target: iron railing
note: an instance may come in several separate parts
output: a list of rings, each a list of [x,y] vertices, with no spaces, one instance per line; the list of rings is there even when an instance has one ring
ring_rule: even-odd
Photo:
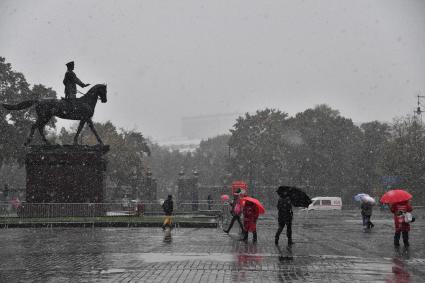
[[[37,218],[72,217],[89,217],[112,216],[131,216],[154,215],[163,215],[163,210],[161,204],[157,202],[121,203],[30,203],[24,202],[20,203],[4,202],[0,202],[0,217]],[[219,203],[213,203],[204,201],[202,202],[193,202],[175,203],[173,214],[178,215],[187,214],[222,217],[226,205]]]

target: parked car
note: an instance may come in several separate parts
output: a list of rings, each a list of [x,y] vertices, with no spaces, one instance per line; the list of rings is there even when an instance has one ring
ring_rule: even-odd
[[[308,210],[341,210],[342,208],[342,201],[340,197],[314,197],[316,198],[312,198],[312,203],[309,205]]]

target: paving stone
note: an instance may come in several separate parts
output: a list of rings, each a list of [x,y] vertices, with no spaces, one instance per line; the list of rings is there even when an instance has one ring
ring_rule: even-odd
[[[258,223],[259,240],[257,244],[240,242],[236,229],[229,236],[220,229],[196,228],[182,228],[173,230],[173,241],[167,244],[163,240],[163,231],[159,228],[20,228],[0,230],[0,282],[284,282],[392,282],[397,282],[407,277],[411,282],[425,282],[425,243],[423,239],[425,224],[419,221],[412,224],[410,249],[396,249],[392,246],[393,229],[387,220],[392,218],[388,212],[378,212],[374,213],[375,227],[370,233],[363,233],[359,211],[344,211],[339,212],[296,213],[293,228],[295,244],[290,250],[285,246],[286,240],[283,232],[280,247],[274,246],[274,235],[276,228],[276,221],[269,214],[266,219],[260,219]]]

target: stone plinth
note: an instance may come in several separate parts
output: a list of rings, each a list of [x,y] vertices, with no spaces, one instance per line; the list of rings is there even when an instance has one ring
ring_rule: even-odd
[[[96,203],[103,202],[104,174],[106,170],[106,161],[102,156],[109,151],[109,146],[104,146],[56,145],[54,146],[31,146],[26,156],[26,202],[31,203]]]

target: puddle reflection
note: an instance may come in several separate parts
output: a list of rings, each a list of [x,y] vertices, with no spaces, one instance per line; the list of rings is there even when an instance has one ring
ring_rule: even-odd
[[[249,281],[247,277],[247,273],[251,273],[249,271],[245,271],[246,269],[250,269],[250,267],[260,265],[264,258],[264,256],[256,253],[258,252],[257,248],[257,244],[249,243],[239,250],[238,254],[235,254],[236,258],[235,266],[238,271],[237,273],[232,273],[232,281],[241,282],[245,281]]]
[[[410,258],[410,252],[409,248],[405,248],[396,247],[395,250],[395,254],[392,260],[392,274],[389,279],[388,277],[387,283],[409,283],[411,282],[411,278],[410,273],[408,269],[408,267],[405,261],[406,260]]]
[[[278,259],[280,264],[279,268],[279,272],[277,274],[277,278],[276,278],[278,282],[289,282],[293,281],[293,277],[301,279],[307,274],[306,270],[302,270],[298,267],[295,267],[294,263],[294,259],[292,246],[288,246],[284,248],[280,247],[281,246],[276,246],[279,254]]]
[[[236,255],[237,259],[237,264],[239,268],[242,268],[246,266],[250,266],[259,264],[263,260],[264,256],[257,254],[257,245],[255,244],[248,244]]]
[[[279,254],[278,260],[283,263],[287,261],[292,261],[294,259],[293,256],[292,248],[293,247],[289,246],[285,249],[285,253],[283,250],[280,246],[277,246],[277,247]]]

